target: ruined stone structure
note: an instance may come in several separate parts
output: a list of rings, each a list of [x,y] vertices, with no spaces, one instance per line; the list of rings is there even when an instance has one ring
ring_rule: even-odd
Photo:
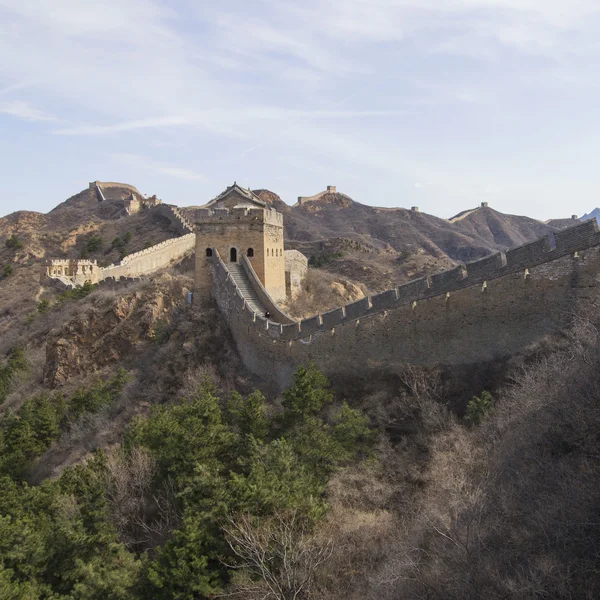
[[[577,215],[572,215],[570,219],[565,218],[563,219],[552,219],[545,221],[545,224],[550,226],[556,229],[563,229],[571,227],[580,221]]]
[[[58,279],[69,285],[82,285],[88,281],[94,283],[99,281],[101,269],[97,265],[97,261],[69,259],[49,259],[42,262],[40,274],[41,279],[50,278]]]
[[[398,372],[406,364],[431,365],[465,365],[507,357],[523,351],[570,324],[576,300],[588,297],[597,283],[600,266],[600,235],[596,221],[591,220],[533,242],[433,276],[420,279],[299,322],[278,319],[276,314],[266,318],[249,303],[227,263],[215,251],[212,258],[212,292],[229,325],[244,363],[255,373],[283,387],[289,383],[292,373],[298,365],[313,359],[329,375],[367,377],[384,372]]]
[[[275,302],[285,300],[286,293],[283,216],[274,209],[269,207],[248,189],[242,188],[235,183],[204,207],[195,211],[197,239],[196,248],[196,293],[202,295],[210,295],[212,286],[212,266],[216,252],[230,265],[242,265],[242,260],[245,256],[263,287]]]

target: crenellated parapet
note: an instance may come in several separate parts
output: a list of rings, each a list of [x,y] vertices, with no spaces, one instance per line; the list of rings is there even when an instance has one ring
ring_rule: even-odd
[[[169,207],[177,220],[181,223],[183,230],[190,233],[194,231],[194,228],[191,222],[187,218],[179,209],[178,207],[171,205],[164,205]]]
[[[172,224],[179,233],[184,234],[190,233],[194,231],[194,226],[180,210],[177,206],[166,204],[160,204],[153,208],[154,212],[163,216],[170,220]]]
[[[429,277],[424,277],[321,314],[296,322],[276,322],[276,314],[267,319],[249,309],[233,280],[227,278],[226,269],[216,265],[212,291],[228,321],[244,362],[253,372],[284,386],[297,365],[312,359],[328,373],[343,372],[347,376],[362,376],[377,370],[397,371],[406,363],[423,365],[476,363],[517,353],[568,325],[572,317],[574,302],[589,297],[591,288],[597,286],[600,269],[600,235],[595,219],[524,245]]]
[[[196,298],[207,297],[212,293],[212,260],[215,250],[229,264],[233,265],[234,270],[247,259],[260,283],[276,303],[286,299],[286,281],[285,272],[283,215],[267,205],[250,190],[242,187],[234,183],[206,205],[194,210],[193,215],[197,237],[196,254],[195,287]]]
[[[96,261],[63,259],[50,259],[41,264],[41,280],[48,278],[57,279],[68,285],[75,286],[82,285],[87,282],[99,283],[107,279],[140,278],[149,275],[178,261],[193,250],[195,245],[195,233],[190,233],[181,237],[169,239],[150,247],[126,256],[119,262],[103,267],[98,267]]]
[[[195,210],[195,219],[198,224],[214,223],[225,222],[229,223],[238,221],[246,223],[257,222],[283,227],[283,215],[273,208],[252,207],[246,206],[228,208],[224,207],[206,208],[200,208]]]
[[[577,226],[544,237],[535,241],[504,252],[500,252],[477,261],[458,266],[450,270],[408,282],[407,284],[370,296],[324,314],[303,320],[296,327],[285,329],[284,339],[297,339],[312,335],[319,331],[326,331],[352,321],[373,316],[379,312],[391,310],[407,304],[450,293],[466,288],[483,284],[510,274],[522,273],[526,270],[593,247],[600,245],[600,235],[596,220],[589,220]]]

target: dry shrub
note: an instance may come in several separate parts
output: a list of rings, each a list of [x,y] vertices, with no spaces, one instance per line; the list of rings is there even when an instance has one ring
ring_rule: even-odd
[[[181,389],[181,394],[182,398],[189,399],[193,398],[204,383],[208,381],[211,384],[220,392],[225,392],[223,386],[227,387],[227,384],[219,374],[215,365],[211,363],[207,363],[195,368],[189,369],[185,374],[183,378],[183,383]]]
[[[169,480],[165,481],[157,491],[153,485],[157,470],[156,462],[146,449],[137,447],[128,452],[120,449],[108,455],[107,462],[106,489],[112,519],[123,541],[128,547],[140,551],[153,549],[164,543],[181,523],[182,514],[177,500],[174,487]]]
[[[65,468],[83,461],[90,456],[90,453],[114,441],[113,436],[108,436],[107,431],[113,432],[113,422],[110,407],[105,407],[92,414],[84,414],[65,431],[61,436],[33,465],[29,477],[29,482],[36,485],[47,479],[53,479],[59,477]]]
[[[418,588],[418,569],[423,558],[422,532],[413,526],[412,521],[425,497],[430,481],[430,464],[433,459],[431,450],[436,437],[446,435],[459,427],[440,399],[445,395],[439,372],[408,367],[399,379],[402,385],[395,394],[382,390],[365,398],[362,404],[368,407],[372,421],[385,429],[388,434],[381,437],[376,454],[378,458],[344,469],[334,477],[328,486],[328,497],[331,507],[325,529],[334,540],[334,552],[321,579],[322,597],[349,600],[395,598],[399,587],[407,594]]]
[[[34,396],[44,391],[43,382],[43,369],[45,362],[45,352],[44,348],[34,347],[25,350],[25,357],[28,365],[26,371],[18,373],[12,382],[11,391],[7,396],[2,406],[2,410],[9,409],[13,411],[18,411],[27,398]]]

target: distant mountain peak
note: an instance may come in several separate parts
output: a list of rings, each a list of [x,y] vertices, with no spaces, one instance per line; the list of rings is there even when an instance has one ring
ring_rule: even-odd
[[[589,219],[596,218],[597,222],[600,223],[600,208],[598,206],[589,213],[584,214],[580,219],[580,220],[584,221]]]
[[[251,191],[262,201],[269,206],[274,208],[281,212],[285,212],[289,210],[290,207],[283,201],[279,195],[272,191],[267,189],[256,189]]]

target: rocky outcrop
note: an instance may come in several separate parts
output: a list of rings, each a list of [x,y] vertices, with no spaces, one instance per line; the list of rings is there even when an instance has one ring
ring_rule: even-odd
[[[116,297],[107,298],[103,293],[92,299],[89,305],[68,322],[48,340],[46,348],[46,362],[44,368],[44,383],[51,388],[61,387],[73,376],[93,373],[110,364],[127,363],[136,353],[138,345],[153,342],[157,332],[168,325],[174,308],[184,302],[187,291],[180,281],[166,274],[150,282],[147,286]]]

